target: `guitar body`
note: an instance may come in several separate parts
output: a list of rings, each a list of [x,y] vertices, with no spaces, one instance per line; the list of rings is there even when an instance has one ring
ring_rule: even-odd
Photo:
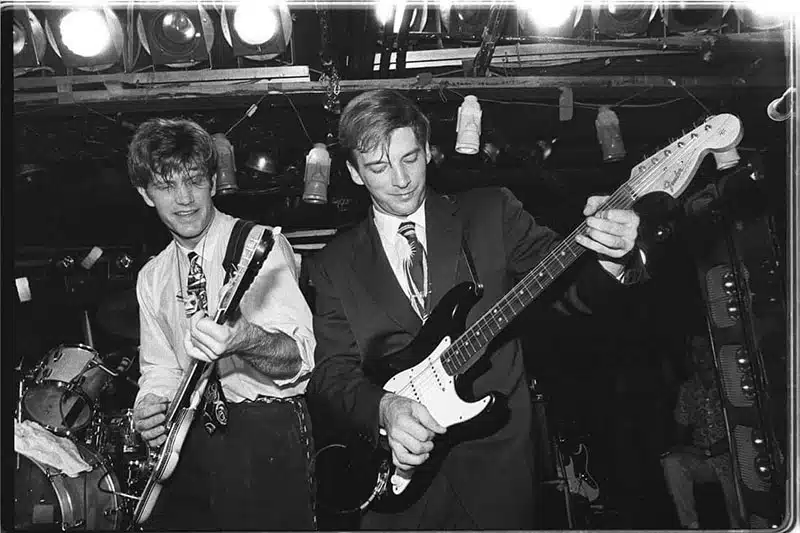
[[[414,340],[403,350],[379,359],[365,362],[364,371],[373,382],[382,384],[385,390],[423,403],[432,415],[441,425],[448,427],[473,419],[493,405],[496,396],[490,395],[475,401],[465,401],[458,393],[458,380],[444,371],[440,359],[441,353],[449,347],[452,339],[464,332],[468,312],[480,298],[482,290],[469,281],[458,285],[445,294],[430,315]],[[379,512],[397,512],[407,508],[420,498],[432,480],[447,453],[454,443],[450,438],[437,438],[431,457],[407,478],[396,476],[390,451],[384,437],[379,447],[373,448],[366,440],[351,438],[340,444],[336,442],[321,446],[316,460],[319,500],[338,510],[357,511],[367,499],[372,509]],[[322,445],[331,439],[323,433],[317,439]],[[424,373],[429,373],[432,379],[417,379]],[[374,490],[376,486],[381,488],[379,496]],[[342,435],[337,432],[333,437],[339,439]],[[416,381],[422,381],[424,386],[418,386]]]
[[[564,454],[564,467],[566,472],[568,488],[571,493],[579,495],[585,498],[591,503],[598,499],[600,492],[599,486],[591,475],[588,470],[589,451],[582,442],[578,447],[576,452]]]
[[[149,518],[157,499],[160,494],[162,485],[174,472],[179,460],[181,450],[187,436],[196,412],[195,408],[185,408],[180,410],[178,417],[168,433],[168,437],[157,456],[154,468],[142,494],[139,505],[134,509],[133,523],[143,523]]]

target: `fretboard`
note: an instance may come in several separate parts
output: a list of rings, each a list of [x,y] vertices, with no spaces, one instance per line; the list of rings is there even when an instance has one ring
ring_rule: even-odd
[[[576,235],[585,234],[588,228],[584,220],[573,232],[564,239],[536,266],[519,282],[494,305],[477,320],[460,336],[452,344],[441,356],[443,366],[448,375],[455,375],[467,369],[481,351],[520,313],[531,303],[557,278],[582,255],[586,249],[576,241]],[[604,208],[627,209],[633,204],[634,195],[626,183],[608,198]]]

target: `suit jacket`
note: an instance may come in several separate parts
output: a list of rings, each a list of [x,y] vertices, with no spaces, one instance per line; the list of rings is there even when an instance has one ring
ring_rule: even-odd
[[[410,343],[422,325],[391,270],[371,214],[360,225],[334,239],[313,259],[309,274],[316,293],[315,333],[317,340],[316,363],[307,392],[312,414],[317,413],[316,420],[347,425],[373,443],[378,441],[378,404],[384,392],[380,384],[371,383],[362,371],[362,361],[390,356]],[[444,491],[456,499],[479,529],[532,528],[532,448],[530,436],[531,407],[520,341],[506,332],[494,339],[479,363],[464,376],[468,393],[478,397],[494,391],[507,401],[508,408],[488,434],[459,443],[448,452],[438,476],[449,487],[430,497],[440,500]],[[558,235],[535,221],[508,189],[475,189],[451,197],[429,192],[425,206],[428,264],[434,307],[446,292],[460,282],[472,280],[460,247],[465,237],[485,294],[469,312],[467,324],[471,324],[498,300],[558,243]],[[595,301],[621,285],[594,260],[585,262],[576,281],[559,296],[562,309],[588,310]],[[391,525],[403,528],[436,528],[445,526],[425,518],[438,503],[426,502],[400,517],[393,515]]]

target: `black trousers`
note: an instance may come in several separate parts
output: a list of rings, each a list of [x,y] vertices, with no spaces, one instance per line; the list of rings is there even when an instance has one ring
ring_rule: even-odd
[[[198,413],[185,441],[176,470],[166,483],[149,520],[144,525],[149,530],[314,530],[315,526],[312,477],[310,455],[313,450],[305,400],[300,397],[266,403],[260,401],[229,404],[228,426],[209,435],[202,425],[202,413]]]

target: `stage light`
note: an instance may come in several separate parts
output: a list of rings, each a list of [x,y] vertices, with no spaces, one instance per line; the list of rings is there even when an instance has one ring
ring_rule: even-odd
[[[277,165],[275,162],[274,158],[267,153],[263,152],[253,152],[249,155],[245,165],[246,167],[263,174],[272,175],[277,174]]]
[[[392,24],[391,28],[393,33],[399,33],[404,13],[407,8],[412,9],[409,27],[409,32],[418,32],[423,31],[428,21],[428,1],[414,2],[410,8],[406,0],[379,0],[375,5],[375,17],[381,27],[385,27],[388,24]],[[443,19],[445,11],[449,12],[450,4],[445,5],[439,4]]]
[[[216,192],[220,194],[226,194],[234,192],[239,189],[236,177],[236,169],[234,153],[234,148],[224,133],[216,133],[212,135],[218,156],[218,168],[216,176]]]
[[[142,8],[137,19],[137,31],[142,45],[151,57],[154,65],[165,65],[178,68],[193,66],[209,59],[209,54],[214,42],[215,33],[212,21],[204,8],[199,4],[195,7],[184,7]]]
[[[733,5],[742,28],[740,29],[762,31],[782,28],[791,20],[794,12],[789,6],[792,2],[788,2],[784,0],[760,0],[756,2],[738,3]]]
[[[115,13],[110,8],[80,8],[71,10],[48,9],[45,22],[45,29],[48,41],[66,67],[94,72],[108,69],[118,62],[123,54],[124,38],[121,22]]]
[[[621,134],[619,119],[615,112],[608,107],[602,106],[598,111],[597,117],[595,123],[598,141],[601,147],[603,162],[611,162],[621,160],[626,156],[626,152]]]
[[[13,65],[15,69],[40,66],[47,47],[47,39],[43,28],[37,17],[28,9],[15,9],[12,26],[12,35]]]
[[[583,0],[566,0],[559,2],[550,2],[517,0],[517,8],[520,13],[520,26],[522,35],[554,35],[566,37],[571,37],[575,28],[582,17],[584,8]]]
[[[382,27],[389,23],[393,19],[396,8],[399,8],[394,0],[379,0],[375,6],[375,15],[381,27]],[[402,13],[400,9],[396,10]],[[395,17],[399,19],[400,17]]]
[[[706,0],[682,0],[676,3],[666,1],[662,6],[661,10],[665,25],[670,33],[689,33],[701,30],[719,30],[723,24],[723,19],[730,7],[730,2],[710,2]]]
[[[288,5],[285,1],[241,0],[239,2],[227,5],[221,12],[221,27],[224,38],[233,49],[234,56],[261,61],[271,59],[285,52],[291,40],[292,32],[292,20]]]
[[[481,124],[482,112],[481,108],[476,96],[472,95],[467,95],[459,108],[457,122],[456,126],[457,136],[455,148],[456,152],[468,155],[473,155],[478,153],[480,145]]]
[[[303,201],[308,203],[319,204],[327,203],[327,191],[330,175],[331,159],[325,144],[321,143],[316,143],[306,157],[306,164],[304,178],[304,186]]]
[[[658,9],[658,1],[644,2],[639,5],[632,5],[616,0],[594,0],[591,9],[594,24],[600,34],[610,37],[630,37],[645,33],[650,23],[653,19]]]

